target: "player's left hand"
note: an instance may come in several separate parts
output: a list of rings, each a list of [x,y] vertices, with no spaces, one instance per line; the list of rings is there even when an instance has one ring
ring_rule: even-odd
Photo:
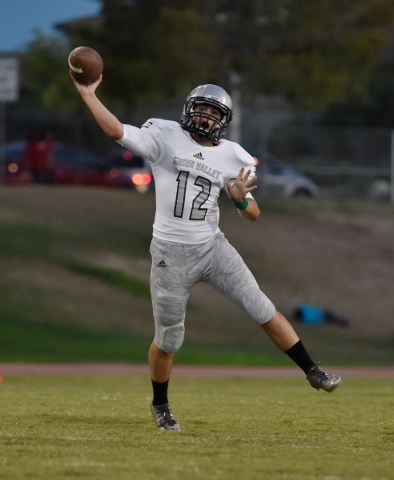
[[[230,196],[234,201],[238,202],[242,202],[245,198],[247,193],[252,191],[256,189],[258,185],[252,185],[257,178],[256,176],[250,177],[251,171],[252,170],[248,170],[244,175],[245,169],[242,167],[235,181],[232,185],[228,182],[226,182],[227,189]]]

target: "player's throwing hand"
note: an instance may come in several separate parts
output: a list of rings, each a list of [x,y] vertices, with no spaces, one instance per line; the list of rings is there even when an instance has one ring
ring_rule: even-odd
[[[94,93],[95,91],[102,81],[102,73],[96,82],[89,84],[85,84],[77,81],[70,72],[70,76],[74,83],[77,89],[82,96],[87,94]]]

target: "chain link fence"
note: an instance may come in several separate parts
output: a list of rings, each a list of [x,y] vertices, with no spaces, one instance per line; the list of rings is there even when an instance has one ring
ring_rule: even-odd
[[[320,187],[325,194],[343,197],[361,197],[375,199],[389,199],[391,195],[391,175],[393,144],[392,129],[344,128],[284,125],[279,125],[270,131],[267,140],[267,150],[280,158],[285,164],[293,167],[311,177]]]

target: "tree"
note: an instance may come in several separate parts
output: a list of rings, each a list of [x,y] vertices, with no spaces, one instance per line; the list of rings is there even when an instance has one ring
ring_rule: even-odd
[[[313,109],[320,110],[338,100],[357,97],[364,92],[379,51],[386,40],[382,27],[392,22],[393,10],[392,3],[388,0],[252,0],[248,2],[239,2],[235,0],[222,1],[220,16],[221,26],[219,33],[221,40],[221,48],[222,70],[235,69],[244,77],[244,85],[253,95],[257,92],[264,94],[278,94]]]
[[[320,118],[319,123],[330,126],[371,127],[375,127],[394,128],[394,52],[391,52],[391,59],[378,65],[371,75],[370,80],[365,95],[348,101],[331,104]]]
[[[60,37],[46,36],[37,30],[35,38],[28,46],[27,50],[23,54],[21,65],[21,97],[27,106],[35,108],[43,105],[58,108],[62,108],[65,104],[62,99],[64,92],[71,94],[71,87],[69,79],[67,75],[67,57],[69,50],[68,42],[64,39]]]
[[[358,98],[364,94],[380,50],[387,40],[384,27],[392,22],[393,13],[392,0],[250,0],[243,2],[236,0],[190,0],[186,2],[178,0],[101,0],[101,22],[77,22],[65,31],[70,39],[70,48],[83,44],[91,46],[99,51],[104,61],[104,81],[100,91],[110,105],[118,109],[128,109],[165,98],[183,96],[195,85],[211,82],[231,89],[230,73],[236,71],[242,80],[240,87],[244,95],[252,98],[257,94],[282,96],[291,101],[319,111],[336,102]],[[47,104],[52,106],[73,105],[73,94],[63,84],[68,81],[63,62],[57,74],[50,74],[50,87],[44,98]]]
[[[200,9],[188,8],[188,3],[164,2],[153,0],[143,0],[131,2],[123,0],[102,0],[102,23],[99,28],[76,25],[71,34],[73,45],[88,44],[99,51],[104,61],[104,81],[102,89],[118,108],[141,106],[147,103],[184,94],[194,86],[197,78],[210,78],[214,59],[208,53],[215,37],[206,27]]]

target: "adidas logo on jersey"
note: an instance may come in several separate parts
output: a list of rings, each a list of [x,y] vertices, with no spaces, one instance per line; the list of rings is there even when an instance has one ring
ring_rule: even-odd
[[[201,152],[198,153],[194,155],[192,155],[196,158],[201,159],[199,160],[204,160],[204,158]]]
[[[161,260],[161,261],[157,263],[157,267],[167,267],[167,266],[164,260]]]

